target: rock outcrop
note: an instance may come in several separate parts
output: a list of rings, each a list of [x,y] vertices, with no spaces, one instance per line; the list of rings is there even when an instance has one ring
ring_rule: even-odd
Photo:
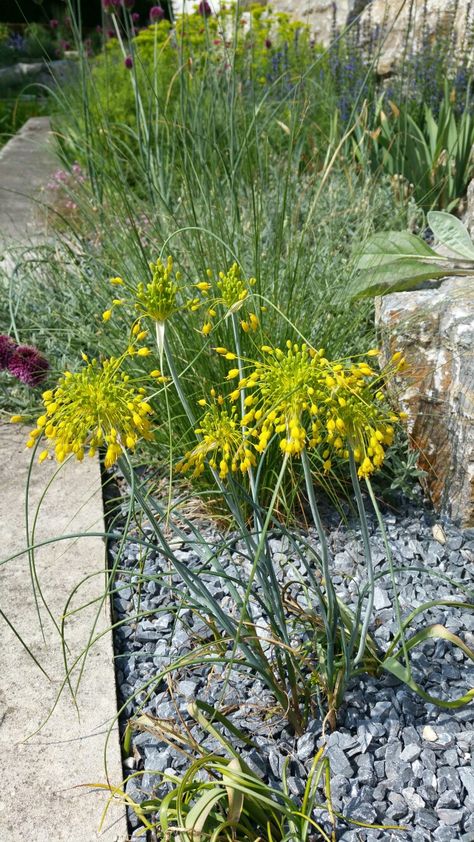
[[[285,11],[309,24],[317,40],[326,46],[332,41],[335,23],[339,30],[359,18],[361,31],[379,31],[381,39],[381,49],[377,68],[380,75],[386,75],[392,72],[403,55],[405,47],[407,28],[410,32],[410,39],[414,47],[422,42],[422,38],[441,32],[455,40],[458,49],[462,49],[468,33],[472,31],[474,23],[474,4],[469,0],[336,0],[272,0],[272,8],[277,11]]]
[[[382,346],[385,360],[395,351],[402,351],[407,361],[407,370],[397,378],[394,388],[394,397],[408,416],[408,431],[412,445],[420,452],[419,467],[428,473],[423,483],[437,511],[450,517],[465,527],[474,527],[474,278],[452,278],[442,281],[438,288],[391,294],[377,300],[377,321],[382,337]],[[474,181],[469,192],[471,201],[466,220],[474,234]]]
[[[457,50],[463,50],[463,46],[474,22],[474,9],[470,0],[371,0],[360,18],[361,27],[368,26],[373,29],[377,28],[382,33],[381,52],[377,67],[379,75],[383,76],[393,72],[404,53],[407,29],[409,30],[411,43],[415,49],[421,44],[423,38],[440,35],[451,39]]]

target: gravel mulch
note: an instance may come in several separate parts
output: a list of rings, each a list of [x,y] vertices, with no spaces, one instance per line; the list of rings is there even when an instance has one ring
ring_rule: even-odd
[[[188,702],[197,698],[211,704],[222,703],[232,721],[252,738],[255,748],[240,744],[241,753],[254,772],[276,787],[280,785],[284,760],[289,757],[289,789],[299,797],[316,750],[325,742],[331,765],[333,808],[363,822],[404,825],[404,831],[361,829],[341,822],[338,837],[342,842],[372,842],[376,840],[409,840],[413,842],[474,842],[474,715],[472,707],[449,711],[425,702],[390,675],[377,679],[368,676],[352,682],[338,717],[337,730],[323,736],[321,718],[311,719],[303,736],[295,737],[282,717],[268,714],[275,707],[270,693],[255,675],[234,671],[225,688],[220,667],[192,666],[175,672],[169,685],[163,680],[148,697],[141,687],[170,663],[211,638],[205,621],[181,602],[182,586],[162,555],[152,544],[146,556],[131,532],[123,550],[113,607],[115,622],[124,621],[115,634],[117,684],[122,704],[137,690],[139,695],[124,708],[123,722],[140,709],[189,731],[208,749],[223,754],[218,741],[202,732],[186,711]],[[422,603],[435,599],[466,599],[456,587],[432,573],[441,573],[468,588],[473,586],[474,529],[461,531],[452,524],[437,525],[431,510],[412,504],[401,513],[384,516],[395,564],[416,569],[396,574],[403,616]],[[473,685],[474,666],[460,650],[443,640],[430,640],[412,652],[414,676],[428,693],[447,699],[461,696]],[[365,569],[360,532],[355,524],[343,524],[334,513],[325,517],[336,591],[350,607],[360,585],[365,583]],[[129,780],[126,791],[138,801],[150,795],[158,784],[153,770],[184,771],[188,762],[183,755],[144,731],[133,737],[134,755],[124,772],[143,770],[143,775]],[[372,634],[383,650],[396,631],[389,576],[377,580]],[[474,612],[450,606],[431,609],[418,623],[441,623],[474,647]],[[273,561],[281,582],[298,571],[299,559],[292,559],[286,538],[270,538]],[[377,573],[387,567],[385,549],[375,518],[369,518],[372,550]],[[233,610],[225,583],[203,569],[202,578],[226,610]],[[225,552],[220,559],[228,574],[250,567],[237,542],[234,552]],[[177,557],[197,571],[203,567],[191,544],[175,545]],[[208,528],[209,542],[214,545],[219,538],[215,528]],[[172,591],[153,579],[166,575]],[[138,819],[130,812],[131,831],[138,828]],[[137,608],[150,614],[136,622]],[[309,540],[317,547],[317,539],[310,529]],[[116,556],[118,544],[111,543],[110,552]],[[140,568],[145,581],[139,587]]]

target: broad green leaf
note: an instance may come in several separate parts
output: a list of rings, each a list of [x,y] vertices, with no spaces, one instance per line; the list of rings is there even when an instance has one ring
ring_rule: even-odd
[[[351,285],[349,291],[352,300],[414,289],[423,281],[440,279],[448,274],[448,270],[435,265],[429,265],[417,259],[406,259],[388,263],[362,271]]]
[[[427,214],[428,223],[434,234],[441,244],[447,246],[450,250],[467,259],[474,261],[474,245],[467,229],[459,219],[451,214],[440,211],[432,211]]]
[[[425,257],[433,259],[440,258],[422,239],[408,232],[392,232],[378,233],[369,238],[357,256],[356,270],[369,269],[397,261],[402,261],[414,258],[421,258]]]

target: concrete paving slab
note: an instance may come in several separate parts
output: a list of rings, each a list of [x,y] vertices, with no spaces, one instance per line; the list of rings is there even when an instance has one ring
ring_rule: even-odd
[[[79,718],[70,695],[64,692],[46,724],[35,736],[27,739],[42,723],[52,710],[64,676],[60,637],[43,606],[41,610],[45,636],[43,640],[35,608],[27,554],[0,566],[0,607],[48,672],[50,681],[42,674],[0,615],[0,842],[72,842],[124,842],[127,838],[124,810],[117,801],[112,806],[101,834],[97,830],[107,795],[79,785],[106,781],[103,753],[106,733],[117,711],[111,634],[104,635],[94,646],[86,663],[78,694]],[[72,603],[73,608],[93,603],[67,620],[66,629],[70,663],[83,651],[98,610],[97,635],[110,627],[110,611],[108,601],[99,611],[99,600],[104,588],[104,542],[100,536],[56,541],[35,551],[38,577],[46,601],[59,625],[69,595],[77,584],[84,581]],[[33,467],[30,495],[30,523],[34,519],[36,508],[46,490],[37,518],[36,542],[46,541],[67,534],[104,531],[99,462],[87,459],[82,463],[67,461],[60,469],[51,461]],[[0,544],[2,558],[24,550],[27,545],[24,499],[31,452],[25,448],[27,429],[0,423]],[[107,751],[107,768],[111,784],[121,784],[122,772],[117,728],[112,732]]]
[[[51,136],[50,121],[48,117],[30,118],[20,130],[0,151],[0,244],[13,241],[29,242],[32,238],[36,238],[43,228],[38,202],[41,187],[45,186],[51,173],[58,167]]]

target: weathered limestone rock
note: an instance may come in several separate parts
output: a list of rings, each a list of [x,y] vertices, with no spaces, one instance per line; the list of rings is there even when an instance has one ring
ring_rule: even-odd
[[[407,370],[396,379],[396,395],[399,405],[408,415],[408,429],[412,445],[420,451],[419,466],[428,473],[424,485],[437,511],[449,516],[465,527],[474,527],[474,282],[472,278],[448,278],[436,289],[397,293],[380,298],[377,303],[377,320],[383,339],[382,346],[386,357],[397,350],[402,351],[407,361]]]
[[[404,53],[406,34],[408,26],[415,47],[421,40],[424,27],[433,33],[441,31],[446,35],[455,37],[457,45],[461,49],[466,36],[474,22],[474,6],[470,0],[336,0],[272,0],[271,6],[277,11],[285,11],[309,24],[317,40],[326,46],[332,41],[335,14],[337,28],[341,29],[352,22],[359,16],[361,31],[378,29],[382,33],[383,43],[377,68],[380,75],[386,75],[392,72]]]
[[[383,76],[391,72],[403,55],[407,29],[409,27],[415,48],[421,41],[424,26],[432,34],[438,33],[453,38],[457,45],[457,49],[462,49],[466,34],[474,20],[474,8],[470,0],[372,0],[366,8],[361,17],[361,28],[368,24],[373,28],[378,27],[382,30],[384,37],[380,58],[377,65],[378,73]]]
[[[293,18],[300,20],[309,25],[318,43],[326,46],[331,42],[334,32],[334,25],[339,29],[344,27],[354,4],[354,0],[340,0],[336,3],[331,0],[272,0],[271,5],[274,11],[290,13]]]

